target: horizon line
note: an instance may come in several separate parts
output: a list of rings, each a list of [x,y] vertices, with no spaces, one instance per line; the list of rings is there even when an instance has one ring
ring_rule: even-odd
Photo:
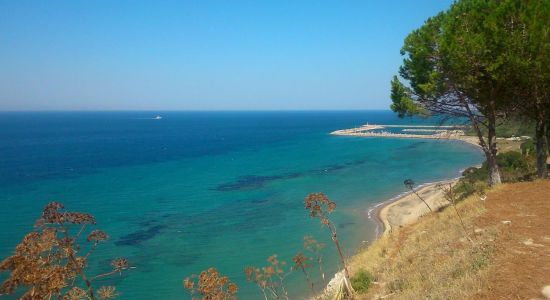
[[[216,109],[212,110],[204,109],[161,109],[157,110],[151,109],[104,109],[106,110],[98,109],[74,109],[65,110],[61,109],[29,110],[0,110],[0,113],[34,112],[38,113],[43,112],[45,113],[50,112],[324,112],[339,111],[343,112],[362,111],[391,111],[391,109],[371,108],[373,109],[366,108],[364,109]]]

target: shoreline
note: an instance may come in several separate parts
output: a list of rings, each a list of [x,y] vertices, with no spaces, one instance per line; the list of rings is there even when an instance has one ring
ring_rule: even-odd
[[[368,209],[367,213],[368,219],[372,220],[375,224],[375,238],[371,243],[390,231],[392,227],[397,227],[415,222],[419,218],[430,211],[415,193],[421,195],[434,211],[446,204],[441,189],[437,187],[441,184],[455,184],[462,176],[463,169],[456,178],[425,183],[415,187],[412,191],[408,191],[376,204]],[[468,136],[463,133],[464,126],[424,125],[390,125],[366,124],[355,128],[343,129],[330,132],[331,135],[342,136],[351,136],[367,138],[390,138],[413,139],[442,140],[451,140],[463,142],[481,148],[478,138],[474,136]],[[413,134],[405,133],[373,132],[374,129],[395,128],[406,128],[402,130],[406,132],[408,127],[412,131],[431,131],[435,133],[431,134]],[[481,167],[479,164],[470,167]]]
[[[443,192],[438,185],[447,184],[456,184],[461,177],[456,178],[425,183],[414,188],[414,191],[407,191],[385,201],[379,203],[370,208],[367,213],[369,219],[373,220],[376,224],[375,235],[375,241],[382,236],[389,233],[392,229],[416,222],[419,218],[426,214],[431,212],[415,193],[419,194],[426,201],[433,211],[436,211],[449,203],[444,198]]]
[[[411,191],[407,191],[389,199],[376,204],[368,209],[367,214],[368,219],[375,223],[375,236],[373,240],[368,243],[368,248],[379,239],[391,233],[391,229],[416,222],[420,218],[424,215],[430,212],[423,202]],[[413,190],[417,193],[420,194],[429,205],[435,211],[444,206],[448,205],[448,201],[443,197],[443,193],[438,186],[441,184],[455,184],[462,176],[456,178],[425,183],[418,186]],[[344,276],[343,269],[334,274],[320,294],[310,298],[310,300],[319,300],[331,295],[341,288],[341,283]],[[353,269],[352,260],[361,253],[360,251],[345,260],[349,263],[349,268]],[[389,211],[394,207],[396,211]]]
[[[375,224],[375,235],[373,240],[368,243],[369,248],[375,241],[392,232],[392,228],[398,228],[404,225],[411,224],[415,222],[424,215],[431,212],[419,198],[416,194],[419,194],[429,204],[432,211],[436,211],[442,207],[448,205],[448,201],[444,197],[443,192],[438,186],[442,184],[448,184],[455,185],[462,176],[463,169],[459,171],[460,176],[454,178],[421,184],[411,191],[408,191],[376,204],[367,209],[367,218]],[[461,134],[443,135],[445,134],[427,135],[401,134],[383,134],[359,132],[358,129],[365,130],[370,130],[381,129],[385,127],[416,127],[413,125],[409,126],[393,125],[365,125],[362,127],[349,129],[337,130],[330,133],[331,135],[344,136],[419,139],[436,139],[460,141],[481,148],[478,141],[477,137]],[[325,299],[323,297],[332,294],[338,287],[343,278],[343,270],[339,270],[328,282],[320,295],[315,296],[310,299]],[[353,262],[353,258],[359,254],[359,252],[346,259]],[[469,167],[480,167],[480,164],[476,164]]]

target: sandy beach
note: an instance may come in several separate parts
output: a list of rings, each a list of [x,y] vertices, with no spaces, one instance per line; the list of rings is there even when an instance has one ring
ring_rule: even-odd
[[[411,191],[401,196],[391,200],[375,208],[371,214],[376,216],[377,220],[383,226],[382,230],[383,234],[387,234],[393,229],[398,228],[404,225],[413,223],[422,216],[430,212],[425,203],[420,200],[417,194],[424,199],[433,211],[435,211],[444,206],[450,203],[445,199],[444,194],[440,186],[442,185],[446,186],[457,183],[458,179],[454,179],[427,184],[415,189],[416,194]]]

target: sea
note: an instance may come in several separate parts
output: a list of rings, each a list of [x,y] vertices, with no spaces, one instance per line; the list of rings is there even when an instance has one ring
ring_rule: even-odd
[[[110,260],[119,257],[127,258],[131,268],[122,273],[99,280],[94,285],[116,285],[120,299],[191,299],[181,283],[184,278],[213,267],[238,285],[239,299],[263,299],[259,287],[247,281],[242,269],[248,266],[262,267],[268,265],[267,258],[276,253],[278,261],[285,261],[285,284],[291,299],[306,299],[310,293],[303,274],[292,270],[292,257],[299,252],[310,255],[303,247],[303,237],[309,235],[325,245],[321,253],[326,281],[338,270],[338,256],[327,229],[304,209],[303,200],[309,193],[324,192],[337,206],[330,216],[346,256],[351,256],[375,238],[378,224],[367,212],[374,206],[406,191],[403,181],[409,178],[420,184],[458,177],[463,169],[482,162],[482,154],[475,146],[457,141],[353,137],[329,135],[332,131],[366,124],[431,124],[436,120],[411,118],[399,119],[390,111],[368,111],[280,111],[152,112],[136,111],[114,112],[0,112],[0,258],[9,256],[40,215],[43,207],[50,201],[60,202],[70,211],[86,212],[95,216],[97,224],[92,227],[107,232],[109,239],[90,256],[87,272],[90,276],[108,271]],[[324,282],[316,265],[309,267],[316,291],[322,290]],[[9,274],[0,272],[0,281]]]

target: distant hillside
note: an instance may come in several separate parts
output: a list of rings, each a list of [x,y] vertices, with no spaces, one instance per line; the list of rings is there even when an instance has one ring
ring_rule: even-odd
[[[498,123],[496,129],[496,136],[498,137],[507,138],[515,136],[530,136],[532,137],[535,131],[535,126],[533,121],[514,118],[509,119],[501,119]],[[476,134],[472,127],[464,133],[467,135],[475,136]],[[484,128],[482,128],[482,133],[483,131],[486,136],[488,131]]]

